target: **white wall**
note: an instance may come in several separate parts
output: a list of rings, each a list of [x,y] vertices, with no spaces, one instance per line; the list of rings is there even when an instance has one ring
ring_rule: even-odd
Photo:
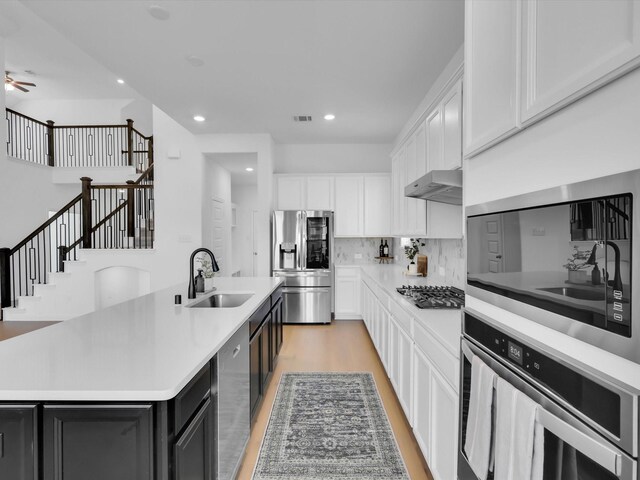
[[[0,24],[0,66],[4,72],[5,70],[5,41],[2,36],[3,30],[1,22]],[[6,93],[3,87],[0,92],[0,111],[4,112],[6,108]],[[7,141],[6,135],[7,133],[5,128],[0,128],[0,146],[5,146]],[[6,156],[6,148],[0,148],[0,161],[4,160]]]
[[[188,281],[189,272],[188,261],[193,250],[202,246],[202,208],[203,166],[204,160],[195,137],[161,110],[153,106],[153,119],[155,146],[155,177],[156,239],[155,244],[156,256],[152,270],[151,289],[155,290],[178,283]],[[180,159],[169,159],[167,154],[174,151],[180,151]]]
[[[81,192],[80,182],[74,185],[57,185],[52,183],[52,168],[45,166],[39,165],[12,158],[7,158],[4,149],[0,149],[0,208],[0,246],[11,248],[49,218],[49,211],[56,211]]]
[[[389,154],[392,146],[388,144],[276,144],[275,151],[274,173],[361,173],[390,172],[391,166]]]
[[[477,156],[465,161],[465,205],[471,205],[519,194],[595,178],[640,168],[640,68],[628,74]]]
[[[270,243],[269,239],[270,231],[270,216],[273,200],[273,183],[272,179],[273,169],[274,147],[273,140],[269,134],[220,134],[198,135],[201,152],[205,154],[226,153],[257,153],[257,174],[259,207],[257,225],[258,230],[255,235],[264,240],[258,244],[257,254],[257,276],[270,276]]]
[[[32,100],[26,99],[18,102],[12,108],[21,113],[41,121],[53,120],[57,125],[97,125],[112,124],[116,125],[127,123],[122,121],[122,109],[132,102],[127,99],[38,99]],[[149,135],[151,131],[145,132],[141,132]]]
[[[150,136],[153,131],[153,106],[149,101],[142,99],[134,99],[122,107],[120,114],[120,123],[125,124],[127,119],[131,119],[134,120],[134,127],[141,133],[146,136]]]

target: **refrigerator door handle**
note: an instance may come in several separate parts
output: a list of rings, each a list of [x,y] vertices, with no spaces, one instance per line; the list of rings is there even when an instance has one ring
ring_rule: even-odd
[[[317,288],[313,287],[305,288],[285,288],[281,289],[283,294],[301,294],[305,295],[310,294],[315,294],[330,293],[332,289],[328,288]]]

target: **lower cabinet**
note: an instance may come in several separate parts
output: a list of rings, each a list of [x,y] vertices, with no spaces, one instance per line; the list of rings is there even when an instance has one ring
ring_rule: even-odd
[[[335,318],[339,320],[342,319],[356,319],[361,318],[360,292],[361,288],[361,284],[359,268],[335,266]]]
[[[211,443],[213,439],[212,400],[207,399],[185,430],[178,438],[174,445],[173,465],[174,465],[175,480],[205,479],[212,479],[211,473],[213,469],[213,460]]]
[[[0,478],[15,480],[37,480],[38,476],[38,457],[36,449],[38,442],[38,433],[37,405],[6,405],[0,406]]]
[[[458,361],[440,343],[399,306],[377,287],[370,287],[362,281],[362,311],[364,323],[384,365],[389,378],[435,480],[450,480],[456,478],[457,466],[458,404],[458,394],[452,385],[458,383],[452,377],[456,372],[454,366]],[[383,301],[379,301],[375,292],[380,292]],[[426,350],[420,346],[430,345]],[[384,306],[388,303],[390,311]]]
[[[258,326],[251,335],[249,347],[250,353],[250,419],[254,419],[266,391],[277,361],[277,356],[282,346],[284,336],[282,302],[282,290],[280,287],[257,311],[256,315],[261,318],[252,318],[250,322]],[[266,303],[270,303],[270,308],[266,308]]]
[[[78,405],[72,404],[54,405],[44,404],[43,409],[43,433],[42,444],[44,480],[111,480],[115,478],[122,480],[150,480],[154,478],[153,459],[154,455],[153,410],[152,404],[132,405]]]

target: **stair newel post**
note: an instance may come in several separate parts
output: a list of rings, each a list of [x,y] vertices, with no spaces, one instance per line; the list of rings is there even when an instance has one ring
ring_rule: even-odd
[[[11,306],[11,286],[10,263],[11,248],[0,248],[0,321],[2,318],[2,308]]]
[[[55,155],[54,150],[55,146],[54,131],[54,121],[50,120],[47,120],[47,133],[48,155],[47,153],[48,161],[48,166],[52,167],[55,166]]]
[[[154,162],[154,151],[153,146],[154,148],[153,136],[148,137],[148,159],[147,170]],[[153,172],[151,172],[149,178],[151,181],[153,178]]]
[[[134,186],[136,181],[130,180],[126,182],[129,187],[127,190],[127,237],[135,237],[135,190]]]
[[[82,185],[82,197],[81,201],[82,209],[82,248],[92,248],[92,238],[91,236],[93,223],[92,218],[91,191],[91,185],[92,179],[88,177],[81,177]]]
[[[67,253],[67,247],[63,245],[62,245],[58,247],[58,267],[57,271],[60,272],[64,272],[65,267],[64,263],[66,259]]]
[[[127,132],[128,158],[129,166],[134,166],[134,153],[133,130],[133,119],[127,119]]]

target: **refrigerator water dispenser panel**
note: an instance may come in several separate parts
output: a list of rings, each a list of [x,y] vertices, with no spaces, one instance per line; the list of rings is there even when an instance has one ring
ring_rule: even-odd
[[[297,245],[294,243],[281,243],[279,249],[280,250],[279,261],[280,265],[279,266],[280,269],[295,269],[297,265]]]

